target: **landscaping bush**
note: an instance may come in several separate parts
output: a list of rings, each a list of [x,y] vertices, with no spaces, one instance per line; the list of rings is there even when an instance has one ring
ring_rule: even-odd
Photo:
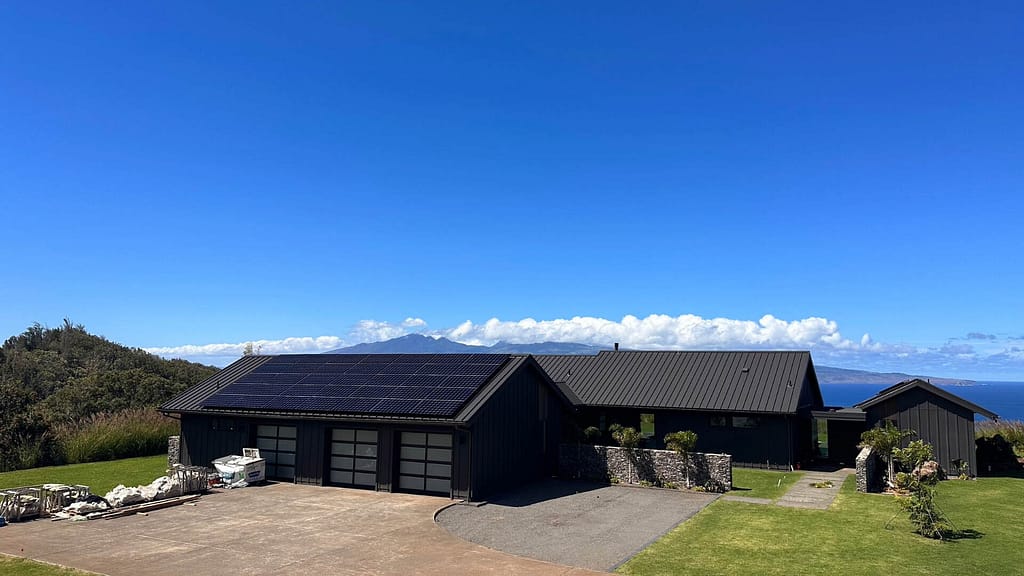
[[[166,450],[168,436],[179,434],[179,421],[164,416],[152,409],[136,408],[114,413],[105,413],[91,416],[72,424],[66,424],[58,427],[56,434],[62,458],[67,463],[91,462],[160,454]]]
[[[990,420],[986,420],[976,423],[976,438],[992,438],[996,436],[1000,436],[1013,447],[1018,457],[1024,457],[1024,421],[1016,420],[1000,420],[996,421]]]

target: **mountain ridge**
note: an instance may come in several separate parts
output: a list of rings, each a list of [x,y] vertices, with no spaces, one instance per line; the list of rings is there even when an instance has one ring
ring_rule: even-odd
[[[596,354],[602,350],[610,350],[610,348],[578,343],[550,342],[519,344],[500,341],[490,346],[464,344],[442,337],[436,338],[420,334],[409,334],[404,336],[378,342],[362,343],[329,351],[324,353],[355,353],[362,354],[385,353],[494,353],[517,354]],[[820,365],[815,366],[820,384],[845,384],[890,385],[914,378],[919,378],[927,380],[934,384],[951,385],[970,385],[975,383],[971,380],[907,374],[898,372],[877,372]]]

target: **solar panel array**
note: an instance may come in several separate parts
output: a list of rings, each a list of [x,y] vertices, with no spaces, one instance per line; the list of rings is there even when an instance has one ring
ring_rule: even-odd
[[[508,359],[508,355],[492,354],[376,354],[369,355],[347,354],[285,355],[275,357],[228,385],[204,402],[203,407],[315,412],[362,413],[376,415],[453,417],[461,407]]]

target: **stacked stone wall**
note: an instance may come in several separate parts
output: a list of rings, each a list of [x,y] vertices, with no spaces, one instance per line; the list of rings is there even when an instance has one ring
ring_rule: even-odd
[[[666,450],[639,449],[629,450],[619,447],[585,445],[581,444],[562,444],[560,448],[559,475],[564,478],[619,482],[629,484],[648,484],[656,486],[674,485],[678,487],[702,487],[716,491],[730,490],[732,486],[732,456],[727,454],[692,453],[682,455]]]
[[[870,448],[865,447],[860,452],[856,458],[856,479],[857,491],[862,492],[882,492],[881,462],[876,453]]]
[[[180,436],[174,435],[176,436],[169,436],[168,441],[168,450],[167,454],[168,464],[168,469],[172,469],[175,465],[180,463]]]

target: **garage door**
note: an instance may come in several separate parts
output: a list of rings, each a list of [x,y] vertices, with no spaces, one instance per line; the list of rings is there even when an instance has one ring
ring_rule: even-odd
[[[331,433],[329,473],[330,483],[338,485],[372,488],[376,488],[377,475],[378,433],[374,430],[340,429],[333,429]]]
[[[257,446],[260,450],[260,454],[266,461],[266,476],[270,478],[294,480],[295,474],[296,426],[263,425],[257,425]]]
[[[451,492],[452,462],[452,435],[447,433],[403,432],[400,436],[399,485],[400,490],[437,494],[448,496]]]

